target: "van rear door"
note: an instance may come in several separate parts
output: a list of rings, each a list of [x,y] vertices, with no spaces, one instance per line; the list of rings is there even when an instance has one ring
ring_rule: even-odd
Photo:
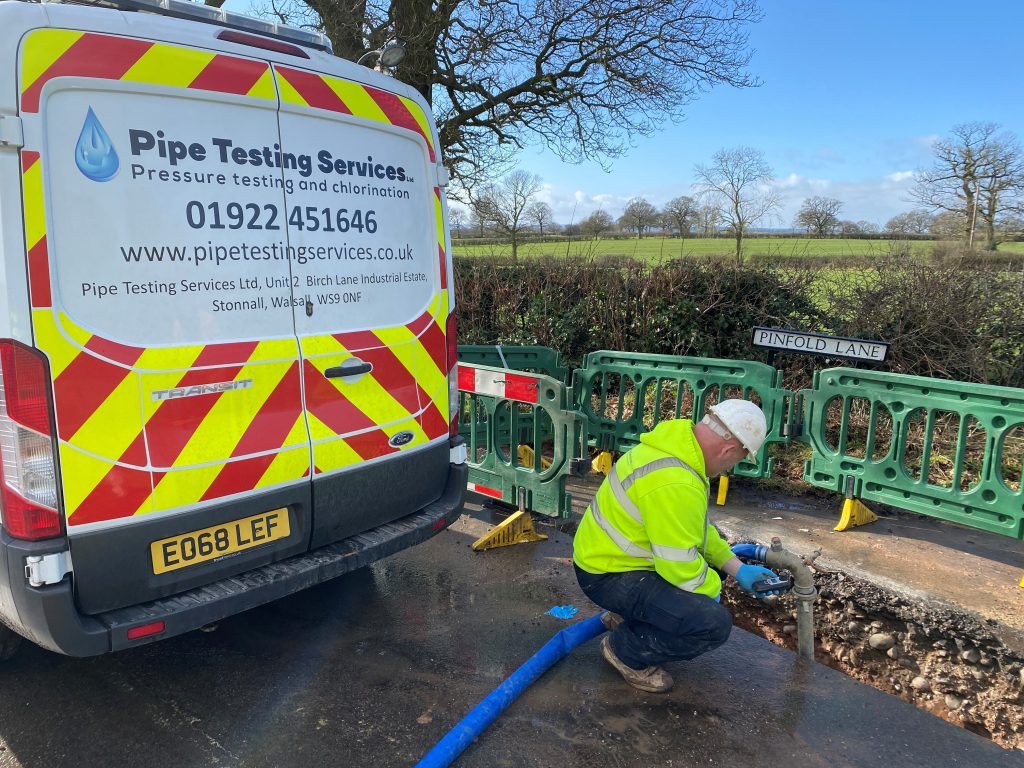
[[[25,211],[34,337],[49,358],[53,380],[63,494],[80,608],[94,613],[168,594],[304,550],[308,543],[310,448],[301,399],[301,368],[292,312],[293,277],[288,256],[285,191],[279,162],[278,97],[272,69],[266,61],[113,35],[43,28],[23,37],[21,63]]]
[[[281,100],[280,122],[283,150],[309,162],[286,169],[289,243],[294,250],[293,267],[296,283],[295,324],[301,347],[305,402],[313,450],[314,496],[313,545],[342,538],[403,516],[439,497],[447,475],[447,388],[444,331],[448,310],[447,275],[434,139],[422,107],[412,99],[340,76],[275,65]],[[421,457],[393,474],[386,469],[400,456],[415,453]]]

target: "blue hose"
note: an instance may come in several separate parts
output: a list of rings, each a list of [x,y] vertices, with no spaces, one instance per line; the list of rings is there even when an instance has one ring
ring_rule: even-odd
[[[768,547],[764,545],[760,545],[751,543],[745,544],[737,544],[730,547],[733,554],[739,557],[758,562],[763,563],[768,552]]]
[[[597,614],[560,631],[486,697],[455,726],[417,763],[415,768],[442,768],[451,764],[465,748],[527,688],[547,670],[581,644],[598,636],[606,630],[600,619],[601,614]]]

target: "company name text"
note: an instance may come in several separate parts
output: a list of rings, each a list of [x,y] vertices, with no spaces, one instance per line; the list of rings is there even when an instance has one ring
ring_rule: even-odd
[[[362,160],[335,157],[331,150],[321,149],[315,155],[284,152],[277,142],[271,146],[251,147],[237,145],[229,138],[211,137],[209,145],[199,142],[189,142],[167,138],[163,131],[152,132],[140,129],[129,129],[131,155],[138,157],[158,157],[164,159],[171,167],[187,161],[203,162],[210,158],[225,165],[246,166],[261,168],[278,168],[297,171],[300,176],[307,178],[313,173],[314,168],[325,174],[334,174],[402,182],[411,181],[404,167],[376,161],[371,155]]]

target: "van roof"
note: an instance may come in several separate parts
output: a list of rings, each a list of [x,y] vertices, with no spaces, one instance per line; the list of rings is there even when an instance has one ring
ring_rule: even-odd
[[[323,33],[224,10],[220,8],[183,0],[41,0],[45,3],[87,5],[129,11],[136,11],[207,23],[257,34],[298,44],[332,53],[333,49],[330,39]]]

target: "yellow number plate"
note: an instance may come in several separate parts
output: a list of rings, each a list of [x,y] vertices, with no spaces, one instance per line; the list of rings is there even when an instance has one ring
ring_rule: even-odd
[[[227,555],[285,538],[290,534],[289,516],[286,507],[157,541],[151,543],[151,554],[154,574],[159,574],[218,559]]]

